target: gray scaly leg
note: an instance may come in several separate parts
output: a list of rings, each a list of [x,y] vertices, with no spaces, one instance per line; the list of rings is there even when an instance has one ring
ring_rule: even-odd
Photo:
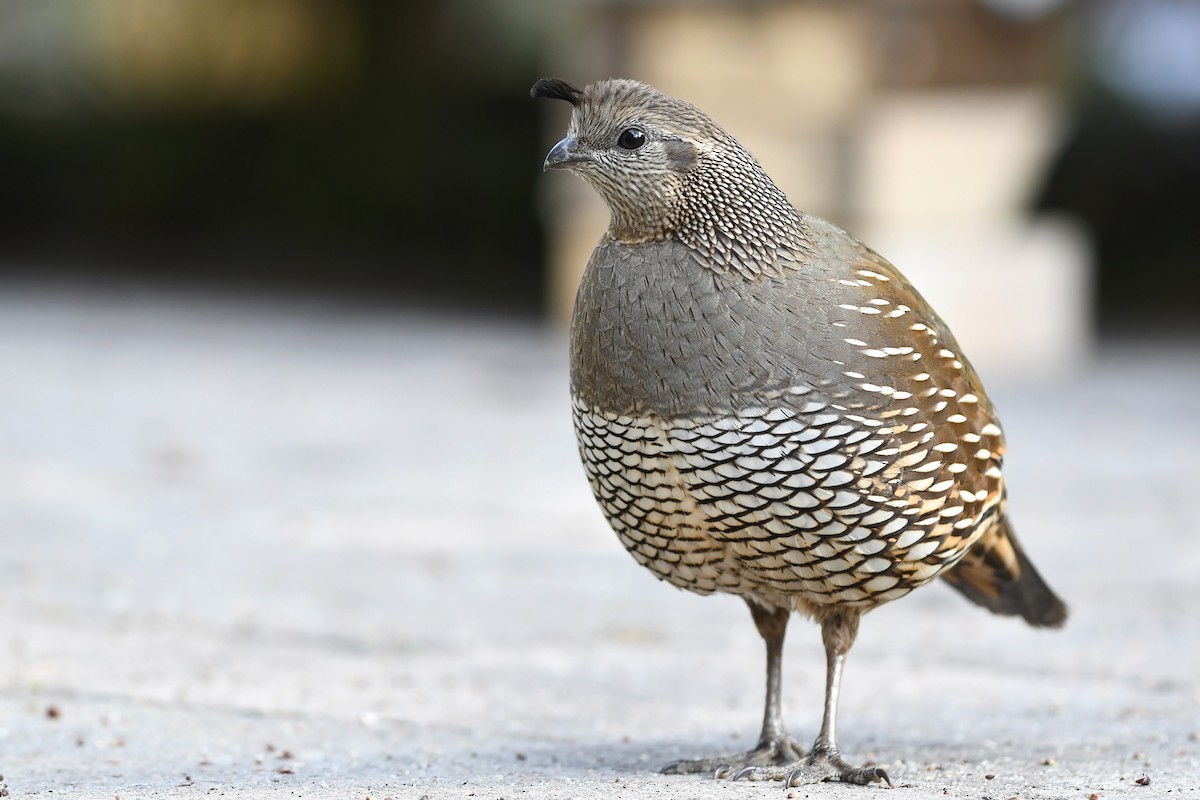
[[[886,782],[889,787],[893,785],[883,769],[875,766],[852,767],[843,759],[838,749],[836,721],[842,674],[845,658],[856,638],[860,614],[855,610],[839,609],[828,614],[821,620],[822,636],[826,651],[827,667],[825,702],[821,728],[812,747],[806,755],[791,764],[783,765],[748,765],[732,775],[733,779],[768,780],[785,780],[785,786],[814,783],[831,780],[863,785],[878,781]]]
[[[762,729],[757,746],[752,750],[737,754],[708,758],[672,762],[661,770],[666,774],[708,773],[720,778],[735,775],[759,767],[778,767],[796,762],[802,755],[805,749],[786,731],[781,714],[781,671],[784,640],[791,610],[782,608],[766,609],[747,599],[755,624],[766,645],[767,659],[766,694]]]

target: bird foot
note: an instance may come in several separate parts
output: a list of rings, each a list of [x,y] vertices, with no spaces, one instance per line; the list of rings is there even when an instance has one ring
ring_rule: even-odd
[[[893,785],[883,768],[875,766],[852,767],[837,752],[813,751],[796,761],[788,764],[748,765],[731,775],[731,780],[783,780],[786,787],[818,783],[824,781],[838,781],[851,784],[864,785],[880,781],[885,782],[890,789]]]
[[[712,758],[673,761],[662,768],[661,774],[686,774],[707,773],[718,779],[735,777],[749,770],[760,769],[781,769],[803,757],[805,748],[789,735],[784,734],[780,739],[760,742],[756,748],[746,752]]]

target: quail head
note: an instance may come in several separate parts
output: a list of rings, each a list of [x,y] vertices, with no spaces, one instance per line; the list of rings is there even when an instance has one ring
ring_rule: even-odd
[[[842,668],[863,614],[940,576],[973,602],[997,614],[1019,616],[1033,626],[1058,627],[1067,609],[1043,581],[1018,543],[1006,513],[1003,433],[979,378],[943,321],[892,264],[829,222],[797,211],[744,147],[698,108],[633,80],[604,80],[581,89],[554,78],[535,83],[531,95],[566,100],[573,108],[568,134],[546,156],[545,169],[574,171],[600,194],[610,210],[610,224],[591,256],[577,294],[571,330],[571,395],[579,452],[599,507],[630,554],[662,580],[695,592],[736,594],[746,602],[766,646],[768,673],[761,739],[751,752],[673,762],[664,771],[805,783],[831,779],[861,784],[888,780],[883,768],[848,764],[839,753],[836,719]],[[827,656],[824,714],[814,743],[806,748],[786,731],[780,709],[781,657],[786,626],[793,611],[819,623]]]

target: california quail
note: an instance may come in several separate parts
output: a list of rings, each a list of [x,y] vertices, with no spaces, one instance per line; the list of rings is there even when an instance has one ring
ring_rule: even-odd
[[[610,224],[591,257],[577,294],[571,331],[571,387],[576,435],[590,485],[606,517],[629,552],[662,580],[702,594],[725,592],[743,597],[766,644],[768,673],[762,734],[756,749],[739,755],[674,762],[663,771],[806,782],[834,779],[858,784],[888,779],[882,768],[849,766],[839,753],[835,724],[842,667],[864,613],[940,576],[971,600],[998,614],[1022,616],[1032,626],[1060,627],[1068,613],[1025,556],[1006,517],[1002,431],[981,382],[945,324],[895,267],[833,224],[797,211],[746,150],[702,111],[634,80],[604,80],[580,90],[559,79],[541,79],[531,95],[561,99],[574,106],[568,135],[548,152],[544,169],[571,169],[594,187],[610,207]],[[820,732],[807,752],[786,732],[780,713],[781,653],[787,622],[795,610],[819,622],[828,659],[825,704]]]

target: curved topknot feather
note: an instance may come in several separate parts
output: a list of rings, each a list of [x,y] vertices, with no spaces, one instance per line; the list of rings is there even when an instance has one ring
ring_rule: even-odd
[[[541,78],[533,86],[530,93],[532,98],[545,98],[565,100],[574,106],[579,104],[579,98],[584,91],[559,78]]]

